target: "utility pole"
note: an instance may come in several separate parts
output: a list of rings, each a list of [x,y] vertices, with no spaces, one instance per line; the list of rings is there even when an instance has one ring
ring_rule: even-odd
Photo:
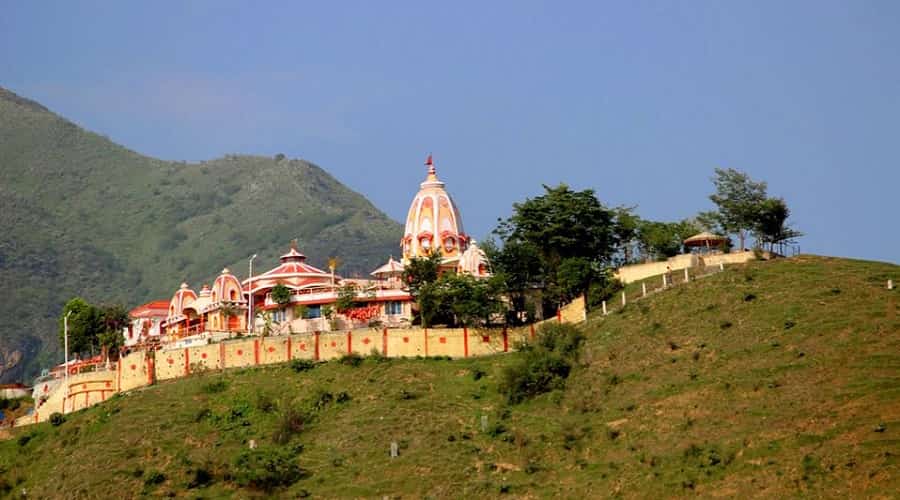
[[[253,260],[257,257],[257,254],[253,254],[249,259],[249,267],[248,290],[249,300],[248,309],[248,313],[247,330],[248,334],[252,334],[253,330],[253,298],[252,279],[253,275],[252,270],[252,264]]]
[[[66,414],[66,407],[69,397],[69,373],[68,350],[68,318],[72,311],[71,309],[64,315],[64,336],[65,364],[64,362],[65,370],[65,378],[64,376],[65,390],[64,392],[65,396],[63,407],[63,413]]]

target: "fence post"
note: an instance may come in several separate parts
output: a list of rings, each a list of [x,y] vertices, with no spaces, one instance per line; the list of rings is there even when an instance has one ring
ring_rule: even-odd
[[[893,285],[893,280],[891,279],[890,278],[887,282],[887,289],[889,290],[893,290],[894,286]]]
[[[642,297],[646,297],[647,293],[646,284],[645,282],[643,283],[642,284]]]
[[[721,262],[719,264],[719,269],[720,271],[724,271],[724,264],[725,263]]]
[[[626,294],[624,290],[622,293],[622,306],[625,307],[626,305]]]
[[[685,282],[689,282],[689,272],[688,268],[684,268],[684,276]]]
[[[607,303],[605,299],[603,302],[602,300],[602,312],[604,316],[608,314],[607,311]]]
[[[663,288],[664,290],[667,286],[667,279],[666,274],[663,274],[662,277],[662,282]]]

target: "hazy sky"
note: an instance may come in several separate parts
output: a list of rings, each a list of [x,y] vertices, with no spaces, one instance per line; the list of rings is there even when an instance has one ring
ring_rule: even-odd
[[[642,217],[673,221],[710,208],[711,177],[714,167],[734,167],[769,183],[769,192],[789,201],[803,252],[900,261],[900,163],[900,1],[843,1],[483,2],[371,1],[359,2],[236,2],[212,1],[94,2],[0,1],[0,85],[38,101],[75,122],[142,153],[166,159],[202,160],[230,153],[285,154],[317,163],[396,219],[402,219],[424,173],[423,158],[432,150],[440,174],[460,206],[469,233],[483,238],[517,201],[541,193],[541,184],[567,183],[576,188],[593,188],[607,205],[636,205]]]

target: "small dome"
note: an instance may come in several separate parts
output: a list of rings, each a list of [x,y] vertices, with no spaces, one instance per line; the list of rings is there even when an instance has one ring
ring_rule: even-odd
[[[212,302],[244,302],[241,284],[237,278],[231,273],[228,268],[224,268],[214,282],[212,288]]]
[[[467,273],[477,277],[485,277],[490,276],[489,263],[485,252],[472,240],[468,249],[464,252],[460,258],[458,268],[458,272],[463,273]]]

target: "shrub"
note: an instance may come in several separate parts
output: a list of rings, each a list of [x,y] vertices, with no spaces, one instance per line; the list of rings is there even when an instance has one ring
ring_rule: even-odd
[[[311,370],[315,367],[316,363],[312,360],[300,359],[295,359],[290,362],[290,367],[293,371],[298,373]]]
[[[289,408],[283,412],[278,420],[273,436],[273,441],[280,445],[287,444],[294,436],[302,431],[304,425],[308,418],[303,412],[295,408]]]
[[[24,447],[25,446],[29,443],[33,436],[32,434],[23,434],[17,439],[17,443],[20,447]]]
[[[209,382],[205,384],[201,387],[202,392],[209,394],[222,393],[227,387],[227,381],[219,379],[215,381]]]
[[[213,476],[211,472],[205,467],[201,467],[193,470],[193,477],[189,483],[188,482],[187,488],[190,489],[207,486],[213,482]]]
[[[473,380],[477,381],[484,377],[487,373],[483,369],[479,367],[476,367],[472,369],[472,374]]]
[[[59,426],[64,423],[66,419],[64,415],[58,412],[53,412],[50,416],[49,420],[52,426]]]
[[[280,448],[245,450],[235,459],[235,466],[234,481],[237,485],[269,492],[279,487],[291,485],[308,474],[296,462],[290,451]]]
[[[276,404],[273,398],[269,395],[265,393],[258,393],[256,400],[256,408],[265,413],[270,413],[276,409]]]
[[[355,352],[350,353],[346,354],[339,359],[339,363],[349,366],[355,367],[359,367],[363,360],[362,356]]]
[[[515,404],[543,393],[563,388],[573,365],[578,359],[584,339],[583,333],[577,328],[569,324],[549,323],[541,326],[536,341],[532,344],[524,344],[521,348],[522,353],[518,361],[506,367],[502,374],[499,389],[507,398],[510,403]]]
[[[166,476],[162,472],[155,470],[150,470],[146,475],[144,481],[144,485],[149,487],[157,485],[162,483],[166,481]]]
[[[570,324],[564,323],[548,323],[543,325],[538,329],[537,346],[560,354],[565,357],[573,360],[577,360],[579,351],[585,339],[584,334],[576,327]]]
[[[525,352],[520,360],[504,369],[499,386],[500,391],[506,395],[509,402],[515,404],[555,389],[562,389],[571,370],[571,363],[559,354],[554,352],[541,349],[533,349]]]

